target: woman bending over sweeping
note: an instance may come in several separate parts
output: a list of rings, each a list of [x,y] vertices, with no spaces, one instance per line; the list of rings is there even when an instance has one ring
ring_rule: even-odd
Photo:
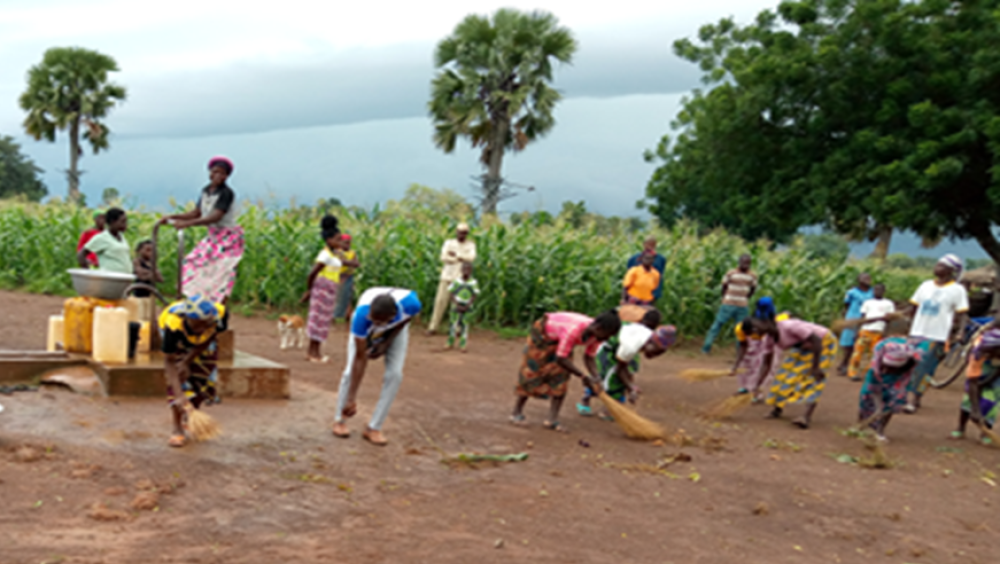
[[[180,448],[186,444],[185,426],[186,412],[191,409],[198,409],[205,403],[219,403],[217,387],[218,378],[216,336],[227,328],[228,318],[225,306],[199,296],[194,296],[174,303],[166,308],[160,316],[159,325],[162,335],[162,351],[164,355],[168,400],[173,413],[174,429],[168,445]]]
[[[766,403],[773,408],[768,417],[778,419],[788,404],[805,403],[806,409],[802,416],[792,422],[803,430],[808,428],[820,397],[825,386],[825,371],[829,369],[837,352],[837,341],[830,330],[819,325],[797,319],[789,319],[781,321],[751,318],[752,332],[770,339],[762,367],[770,367],[775,354],[781,354],[783,358],[768,392]],[[759,382],[753,391],[759,393]]]
[[[768,349],[768,343],[764,335],[753,333],[751,321],[749,318],[735,326],[734,332],[737,340],[737,357],[731,372],[732,377],[738,375],[739,387],[737,394],[746,394],[757,388],[768,389],[773,377],[775,367],[774,363],[764,366],[763,361]],[[790,319],[790,315],[786,312],[777,315],[772,297],[762,297],[757,301],[752,318],[779,321]],[[756,403],[764,400],[763,396],[756,394],[752,400]],[[741,367],[747,368],[743,372],[739,372]]]
[[[997,420],[1000,415],[1000,329],[993,328],[986,331],[978,338],[966,370],[967,378],[965,392],[961,404],[959,424],[957,430],[950,436],[955,439],[964,439],[965,429],[970,419],[974,422],[979,422],[986,428],[995,430]],[[980,440],[984,444],[991,444],[992,440],[983,433]]]
[[[610,338],[597,350],[596,361],[599,373],[602,378],[604,392],[621,403],[636,403],[640,391],[635,382],[635,375],[639,368],[640,352],[650,359],[662,355],[676,339],[676,329],[672,326],[658,327],[661,321],[661,315],[656,309],[649,309],[639,323],[624,323],[619,333]],[[578,414],[590,417],[593,413],[590,404],[595,392],[588,387],[577,406]],[[602,412],[599,417],[606,420],[611,420],[610,414]]]
[[[912,375],[920,360],[920,352],[908,344],[905,337],[890,337],[879,342],[874,349],[873,358],[861,388],[859,400],[859,422],[870,426],[875,431],[877,440],[886,442],[885,430],[893,414],[902,412],[907,402],[907,393]],[[877,412],[878,401],[882,404],[881,410]]]
[[[525,425],[523,409],[529,397],[550,399],[550,415],[543,425],[548,429],[565,432],[565,428],[559,423],[559,413],[567,392],[570,375],[581,377],[586,385],[596,391],[601,390],[600,378],[595,356],[601,343],[620,332],[621,322],[617,312],[610,310],[593,319],[580,313],[560,312],[547,314],[534,323],[528,336],[515,392],[517,399],[510,420],[515,425]],[[588,378],[572,361],[573,350],[580,345],[585,347],[584,364],[589,374]]]

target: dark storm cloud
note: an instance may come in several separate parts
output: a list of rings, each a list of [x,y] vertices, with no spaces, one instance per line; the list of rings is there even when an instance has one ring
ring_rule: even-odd
[[[263,132],[284,129],[349,124],[369,121],[424,116],[433,70],[431,59],[433,44],[419,44],[362,50],[307,64],[247,64],[184,74],[173,74],[132,82],[129,102],[115,117],[115,130],[121,137],[182,137]],[[684,92],[697,84],[698,70],[670,53],[670,40],[645,33],[640,39],[585,35],[579,38],[581,47],[573,64],[557,70],[556,86],[569,98]]]

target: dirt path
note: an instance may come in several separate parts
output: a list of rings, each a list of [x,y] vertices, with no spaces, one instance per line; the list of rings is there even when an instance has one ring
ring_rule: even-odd
[[[751,408],[726,424],[701,422],[695,415],[700,407],[735,390],[732,380],[692,384],[676,379],[677,371],[694,366],[722,367],[728,358],[700,359],[684,353],[672,353],[643,366],[641,412],[690,437],[695,444],[654,446],[625,440],[614,425],[564,412],[569,435],[541,430],[544,404],[529,402],[530,429],[514,428],[506,423],[521,343],[476,332],[468,355],[435,352],[443,342],[413,333],[403,386],[385,429],[392,444],[380,450],[357,436],[377,397],[380,371],[368,374],[352,440],[336,440],[329,431],[346,334],[336,332],[327,351],[333,363],[323,367],[301,361],[301,352],[280,352],[273,322],[260,318],[234,320],[239,347],[293,366],[293,398],[288,401],[229,401],[211,409],[226,431],[224,438],[178,451],[167,449],[168,413],[163,400],[95,399],[54,390],[0,397],[0,560],[0,564],[158,562],[197,563],[354,562],[652,562],[661,563],[946,562],[993,563],[1000,559],[999,450],[945,440],[957,416],[959,386],[930,394],[920,415],[900,418],[890,428],[889,454],[899,465],[891,470],[870,470],[834,460],[836,454],[866,455],[860,442],[836,432],[854,422],[858,385],[835,378],[821,402],[813,430],[799,431],[786,422],[762,421],[762,408]],[[39,348],[44,344],[45,318],[59,309],[62,299],[0,292],[0,349]],[[442,465],[441,452],[530,452],[528,461],[478,469]],[[639,471],[633,465],[651,465],[682,451],[692,459],[667,466],[670,476]]]

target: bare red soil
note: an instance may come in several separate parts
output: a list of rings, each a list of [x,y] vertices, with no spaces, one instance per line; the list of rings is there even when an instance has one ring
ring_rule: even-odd
[[[892,469],[876,470],[836,461],[837,455],[867,456],[863,443],[838,432],[855,422],[858,385],[835,376],[823,397],[812,429],[802,432],[785,421],[763,421],[763,407],[752,407],[721,425],[697,418],[699,408],[736,390],[733,380],[689,384],[675,377],[684,367],[726,367],[728,352],[707,360],[681,351],[645,364],[639,376],[644,392],[639,411],[691,439],[658,445],[628,441],[613,423],[578,417],[569,400],[562,418],[570,433],[560,434],[540,428],[546,405],[529,402],[530,428],[516,428],[507,423],[521,343],[478,331],[471,337],[469,354],[438,352],[444,340],[413,333],[402,389],[384,430],[391,442],[383,449],[364,443],[359,434],[376,398],[381,376],[379,363],[367,375],[353,438],[339,441],[329,432],[346,337],[341,326],[325,348],[333,361],[327,366],[305,363],[303,351],[279,352],[275,323],[263,318],[236,318],[237,346],[293,367],[293,398],[287,401],[227,401],[210,409],[226,431],[221,439],[176,450],[168,448],[169,416],[164,400],[88,397],[52,388],[0,398],[0,564],[162,562],[191,563],[418,562],[809,563],[813,562],[992,563],[1000,561],[1000,450],[945,439],[957,420],[960,385],[929,394],[919,415],[898,417],[889,428]],[[43,348],[47,315],[60,311],[60,298],[0,292],[0,349]],[[492,466],[445,465],[440,459],[464,452],[511,453],[530,452],[528,461]],[[691,457],[664,467],[667,474],[645,472],[678,452]]]

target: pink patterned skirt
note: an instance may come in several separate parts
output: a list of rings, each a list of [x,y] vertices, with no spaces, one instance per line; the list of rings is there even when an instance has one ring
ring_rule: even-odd
[[[244,233],[242,227],[218,227],[210,226],[208,236],[200,241],[184,259],[182,273],[182,292],[187,296],[201,295],[216,303],[231,295],[235,281],[237,267],[244,253]]]
[[[307,333],[311,341],[324,342],[328,336],[333,318],[338,288],[338,284],[323,276],[316,276],[310,291],[310,306],[307,327]]]

